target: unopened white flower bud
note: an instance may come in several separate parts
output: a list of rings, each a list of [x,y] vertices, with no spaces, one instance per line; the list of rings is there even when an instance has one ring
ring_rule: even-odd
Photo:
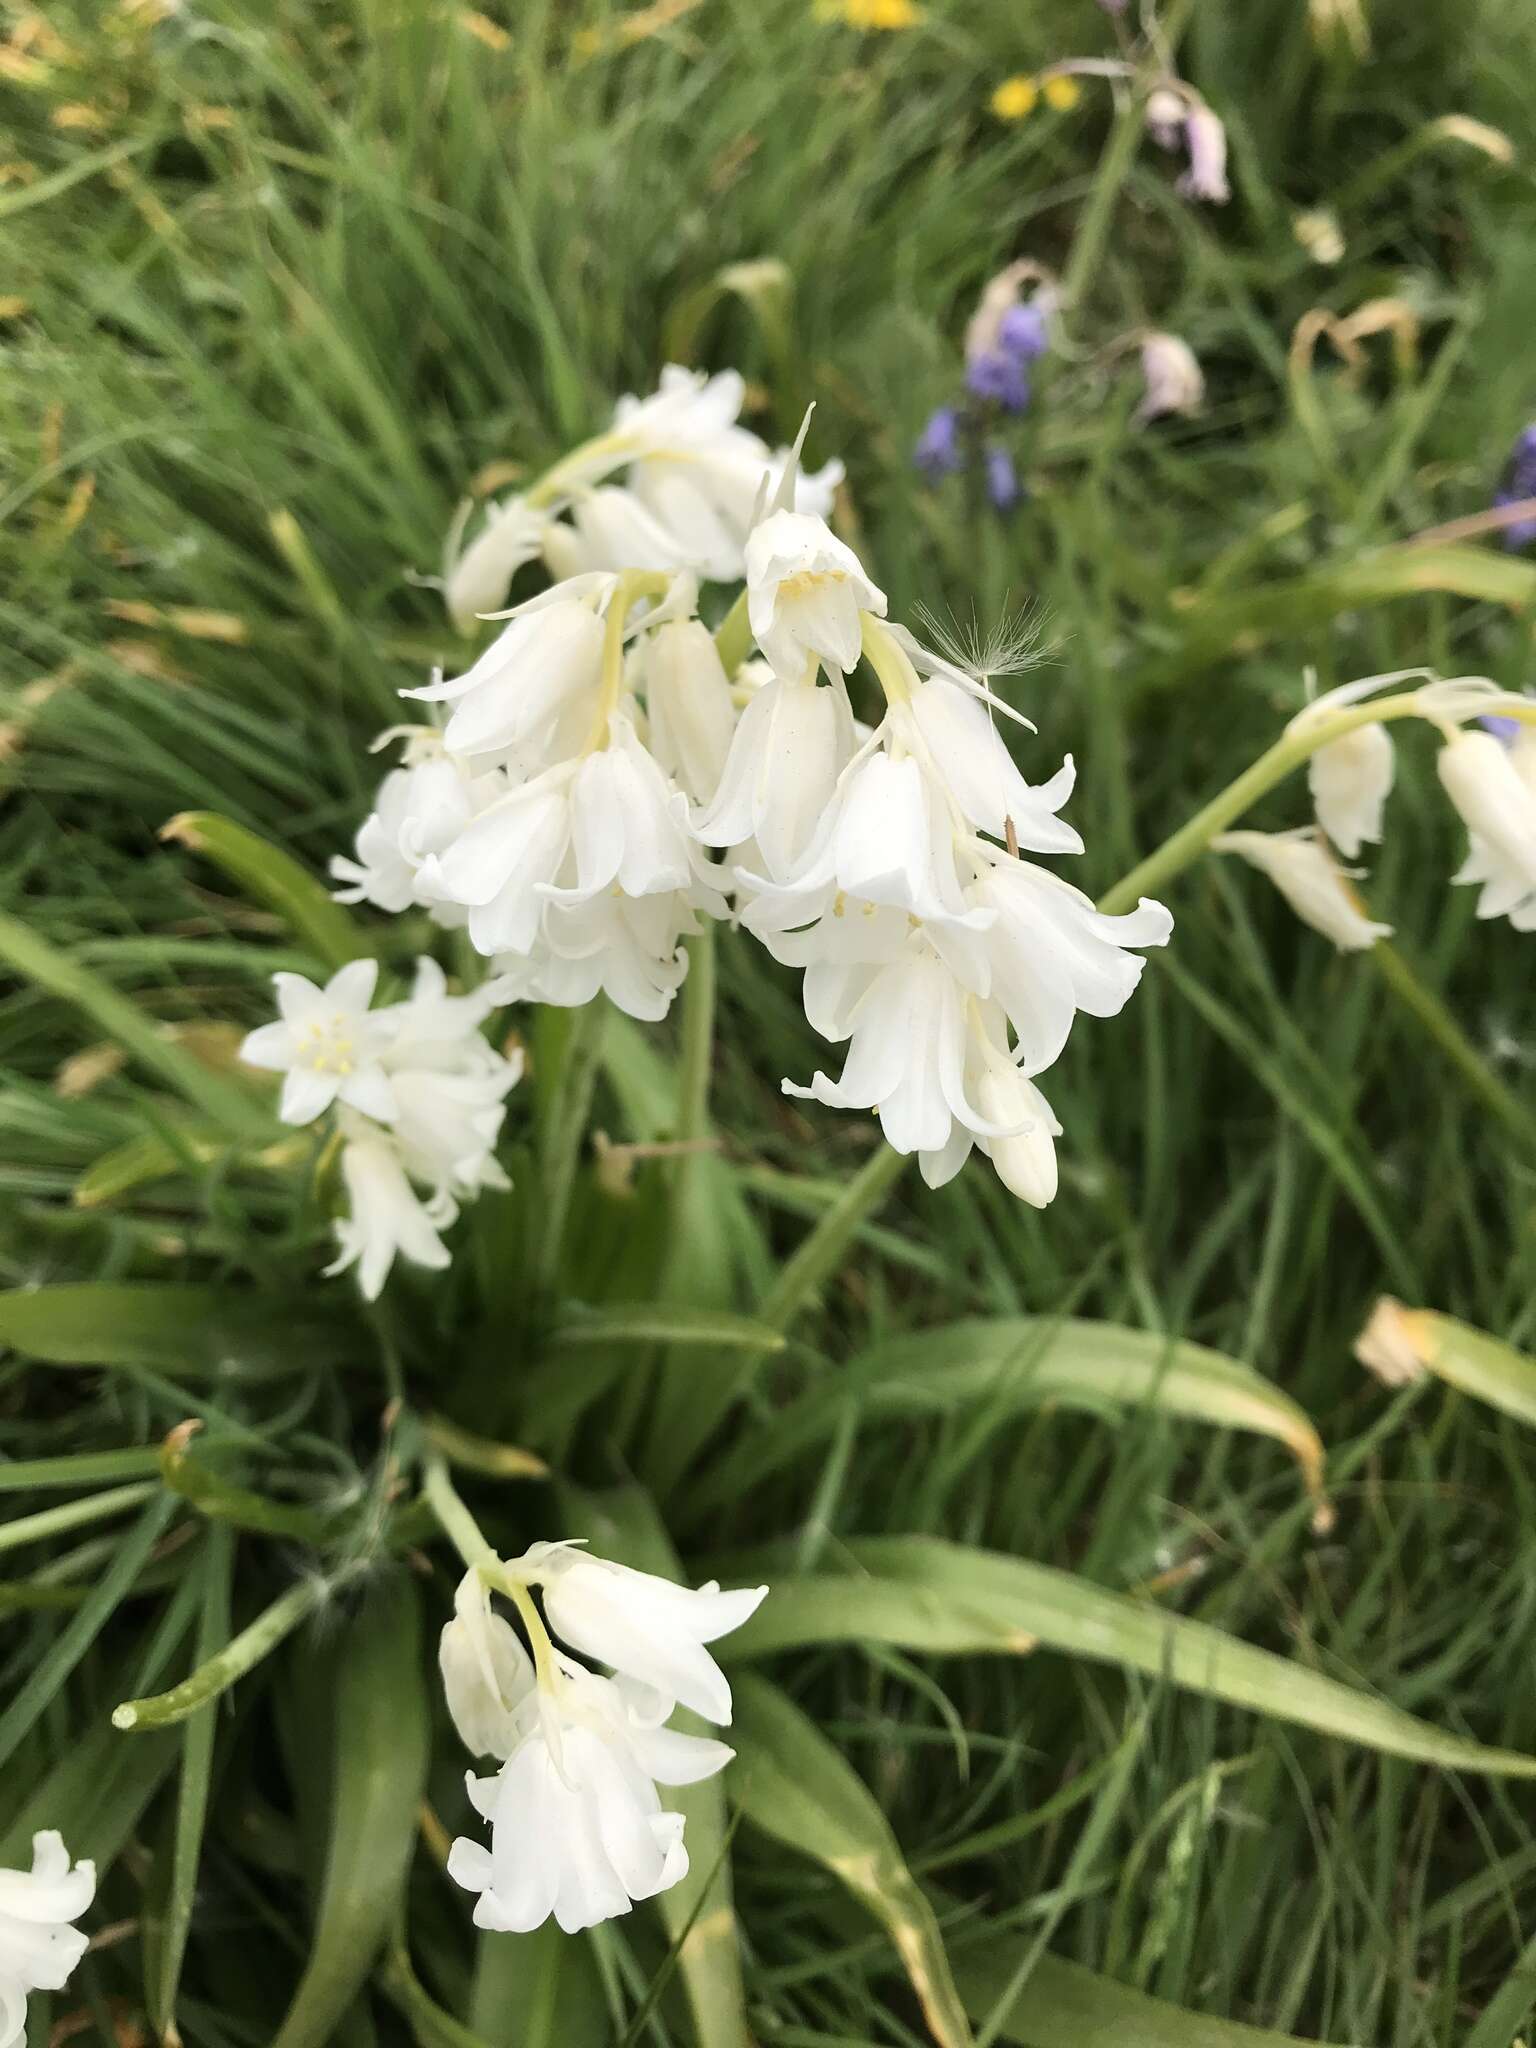
[[[1236,854],[1268,876],[1302,921],[1328,938],[1341,951],[1364,951],[1392,933],[1392,926],[1370,920],[1350,882],[1350,877],[1310,827],[1298,831],[1272,834],[1244,830],[1219,835],[1211,841],[1212,851]]]
[[[709,630],[697,619],[672,621],[657,629],[649,639],[645,669],[645,691],[652,751],[658,761],[696,803],[709,803],[718,788],[737,722],[731,687]]]
[[[1385,726],[1373,724],[1361,727],[1318,750],[1308,764],[1308,781],[1318,822],[1339,853],[1353,859],[1364,842],[1377,843],[1381,840],[1383,811],[1395,777],[1395,751]]]

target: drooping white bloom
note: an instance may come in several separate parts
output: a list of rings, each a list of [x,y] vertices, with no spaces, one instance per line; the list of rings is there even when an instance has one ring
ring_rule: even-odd
[[[644,659],[644,683],[651,749],[657,761],[695,803],[708,804],[719,787],[736,727],[736,713],[730,683],[709,630],[697,619],[670,621],[648,637]]]
[[[0,2048],[18,2048],[25,2036],[27,1996],[33,1990],[61,1990],[87,1950],[88,1937],[72,1924],[90,1905],[95,1892],[95,1866],[89,1859],[73,1863],[58,1831],[46,1829],[33,1835],[31,1869],[0,1869]]]
[[[449,1713],[460,1739],[473,1755],[507,1758],[518,1743],[518,1711],[535,1688],[534,1665],[514,1629],[491,1609],[489,1588],[480,1573],[467,1571],[455,1593],[455,1617],[443,1628],[439,1642],[439,1666]]]
[[[1191,347],[1179,336],[1165,332],[1149,332],[1142,340],[1140,358],[1145,392],[1135,412],[1136,421],[1143,424],[1167,414],[1195,414],[1203,403],[1205,390],[1203,371]]]
[[[1078,1010],[1103,1019],[1118,1015],[1138,985],[1146,962],[1129,949],[1166,945],[1172,931],[1172,916],[1162,904],[1143,897],[1136,910],[1116,917],[1099,912],[1087,896],[1050,871],[1025,861],[996,859],[975,886],[974,901],[996,913],[984,944],[991,970],[990,991],[1005,1011],[1027,1072],[1039,1072],[1052,1063],[1062,1050]]]
[[[444,906],[423,876],[424,863],[451,844],[476,812],[494,795],[499,784],[495,775],[476,776],[441,748],[439,736],[422,729],[422,737],[413,743],[405,763],[384,776],[375,797],[375,808],[355,835],[356,860],[334,855],[329,872],[344,886],[333,892],[341,903],[368,902],[385,911],[399,912],[415,904],[438,910]]]
[[[1369,919],[1356,892],[1350,887],[1351,873],[1340,866],[1312,827],[1278,833],[1239,831],[1217,835],[1211,842],[1212,851],[1235,853],[1268,876],[1301,920],[1330,939],[1340,951],[1363,951],[1392,934],[1392,926]]]
[[[744,573],[744,551],[765,478],[784,463],[784,451],[772,452],[758,436],[737,424],[746,386],[737,372],[722,372],[713,378],[671,364],[663,370],[658,390],[647,399],[621,398],[611,427],[611,443],[622,451],[628,488],[670,539],[680,561],[710,580],[736,580]],[[844,468],[835,460],[815,474],[794,477],[792,509],[825,519]]]
[[[600,684],[605,631],[604,614],[617,586],[615,576],[596,573],[569,579],[514,611],[503,631],[466,672],[403,694],[453,706],[442,740],[449,752],[488,765],[521,753],[556,758],[580,745],[587,710]]]
[[[479,530],[468,546],[462,544],[463,534],[473,515],[473,505],[465,504],[450,530],[443,563],[443,591],[446,608],[457,630],[466,635],[474,631],[478,618],[502,606],[517,570],[536,556],[544,545],[550,522],[549,514],[514,496],[499,503],[487,503]]]
[[[1332,843],[1346,858],[1356,857],[1362,844],[1381,840],[1384,807],[1395,777],[1395,751],[1385,726],[1373,724],[1358,728],[1316,751],[1308,763],[1308,784],[1318,822]]]
[[[775,675],[755,691],[741,712],[713,801],[693,823],[694,832],[705,845],[736,846],[754,840],[770,878],[784,878],[807,851],[832,799],[839,777],[855,751],[854,722],[841,677],[819,686],[813,677],[795,678]]]
[[[329,1278],[357,1264],[361,1291],[367,1300],[377,1299],[397,1255],[427,1269],[442,1270],[452,1262],[438,1231],[456,1219],[456,1206],[447,1195],[425,1205],[414,1192],[397,1144],[388,1130],[343,1110],[339,1119],[342,1136],[341,1172],[348,1199],[348,1214],[335,1222],[340,1256],[324,1270]]]
[[[258,1028],[245,1038],[239,1054],[248,1064],[286,1074],[278,1110],[282,1122],[305,1125],[337,1101],[385,1122],[394,1114],[394,1095],[381,1061],[386,1029],[369,1011],[378,974],[378,962],[364,959],[348,963],[321,989],[297,973],[275,973],[280,1020]]]
[[[702,573],[696,554],[653,513],[637,492],[615,484],[580,493],[570,505],[570,524],[554,523],[546,534],[544,556],[551,573],[562,579],[593,571],[650,570],[667,572],[686,570]]]
[[[755,640],[779,676],[797,680],[813,672],[818,663],[841,675],[853,670],[860,658],[863,612],[885,616],[887,599],[867,576],[855,552],[835,537],[823,519],[786,509],[770,510],[752,529],[745,550],[748,614]]]
[[[1469,854],[1454,882],[1482,885],[1476,913],[1481,920],[1506,915],[1517,931],[1536,931],[1536,729],[1522,722],[1508,744],[1488,732],[1461,731],[1441,749],[1437,763],[1440,780],[1469,831]]]
[[[458,1884],[475,1895],[474,1924],[484,1929],[527,1933],[551,1917],[569,1934],[630,1911],[632,1904],[667,1891],[688,1873],[683,1814],[663,1809],[655,1785],[693,1784],[718,1772],[734,1754],[727,1746],[658,1725],[624,1686],[563,1661],[555,1691],[534,1690],[513,1713],[514,1744],[497,1776],[466,1779],[471,1800],[491,1828],[490,1847],[461,1837],[452,1844],[447,1871]],[[480,1738],[497,1731],[489,1721],[476,1729]]]
[[[693,1589],[563,1544],[537,1544],[509,1569],[532,1576],[542,1586],[545,1612],[553,1629],[572,1647],[650,1689],[665,1705],[658,1717],[664,1719],[678,1703],[722,1726],[732,1720],[729,1682],[703,1646],[742,1626],[766,1596],[767,1586],[724,1592],[715,1581]]]

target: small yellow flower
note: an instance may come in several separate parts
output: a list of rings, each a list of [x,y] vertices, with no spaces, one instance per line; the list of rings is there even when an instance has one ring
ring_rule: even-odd
[[[1036,80],[1031,76],[1017,75],[1003,82],[993,93],[990,104],[993,114],[1002,121],[1022,120],[1032,112],[1037,102],[1039,90]]]
[[[916,26],[923,19],[923,11],[914,0],[818,0],[814,10],[819,19],[842,21],[852,27],[863,30],[897,31]]]
[[[1058,111],[1069,111],[1078,105],[1082,96],[1081,87],[1077,79],[1067,73],[1057,73],[1044,78],[1041,89],[1046,104],[1052,109]]]

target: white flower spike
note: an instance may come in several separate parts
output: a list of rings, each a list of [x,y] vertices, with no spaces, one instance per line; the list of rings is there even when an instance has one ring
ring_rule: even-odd
[[[19,2048],[25,2036],[27,1995],[34,1990],[61,1990],[85,1953],[88,1937],[73,1925],[92,1903],[96,1881],[94,1864],[89,1859],[73,1863],[58,1831],[44,1830],[33,1835],[31,1869],[0,1869],[0,2048]]]
[[[1340,867],[1312,827],[1288,832],[1235,831],[1218,835],[1211,842],[1212,851],[1236,854],[1268,876],[1302,921],[1331,940],[1337,949],[1344,952],[1368,951],[1378,940],[1392,936],[1393,926],[1370,920],[1350,884],[1351,872]]]

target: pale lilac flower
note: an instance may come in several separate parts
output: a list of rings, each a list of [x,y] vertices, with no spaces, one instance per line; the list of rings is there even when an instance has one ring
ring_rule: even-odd
[[[998,345],[1001,350],[1025,362],[1033,361],[1046,352],[1049,341],[1049,331],[1044,313],[1036,299],[1011,306],[1002,315],[998,325]]]
[[[1508,463],[1504,483],[1494,496],[1493,505],[1498,508],[1514,505],[1536,497],[1536,423],[1532,423],[1518,437]],[[1536,515],[1509,523],[1502,531],[1503,546],[1510,551],[1520,551],[1536,542]]]
[[[966,385],[973,396],[995,403],[1008,412],[1023,412],[1029,401],[1030,385],[1025,362],[1018,356],[1000,348],[972,356],[966,364]]]

